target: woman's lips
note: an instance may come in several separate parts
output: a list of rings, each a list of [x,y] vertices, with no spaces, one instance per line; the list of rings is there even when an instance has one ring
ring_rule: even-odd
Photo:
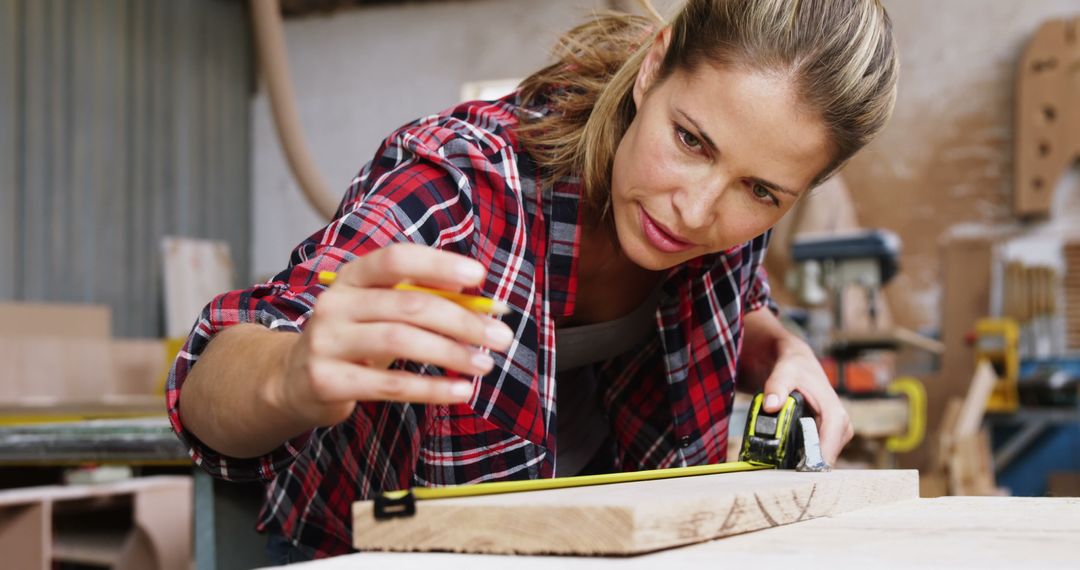
[[[646,212],[644,208],[639,206],[639,209],[643,232],[650,244],[657,249],[666,253],[678,253],[691,248],[695,245],[674,235],[650,217]]]

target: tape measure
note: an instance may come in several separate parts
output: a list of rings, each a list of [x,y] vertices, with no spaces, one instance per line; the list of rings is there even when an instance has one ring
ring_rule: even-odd
[[[741,453],[739,457],[740,461],[744,461],[774,466],[780,469],[794,469],[800,459],[797,454],[803,447],[803,439],[799,421],[805,414],[805,399],[797,390],[789,395],[780,410],[774,414],[766,413],[763,408],[764,394],[760,393],[755,396],[748,412]]]
[[[792,469],[798,467],[806,441],[802,432],[809,429],[813,431],[813,443],[817,443],[813,418],[803,418],[805,411],[805,399],[797,392],[793,392],[779,411],[772,415],[763,410],[763,394],[756,395],[752,401],[739,461],[726,463],[630,472],[518,481],[503,481],[434,488],[422,487],[379,493],[374,497],[374,515],[377,520],[413,516],[416,512],[416,501],[479,496],[634,482],[704,475],[774,469]],[[810,424],[800,423],[801,418]]]

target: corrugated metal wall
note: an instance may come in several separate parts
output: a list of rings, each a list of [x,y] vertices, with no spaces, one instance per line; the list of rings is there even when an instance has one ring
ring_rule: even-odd
[[[0,299],[108,303],[113,309],[116,336],[157,336],[162,334],[163,311],[159,243],[163,234],[222,239],[229,243],[240,277],[248,274],[250,223],[250,101],[254,63],[246,3],[236,0],[0,0]]]

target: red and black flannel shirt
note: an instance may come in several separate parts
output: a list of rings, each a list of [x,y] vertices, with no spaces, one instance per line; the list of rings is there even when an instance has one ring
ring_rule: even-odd
[[[489,481],[554,477],[556,459],[555,319],[573,314],[577,280],[576,263],[580,233],[578,179],[569,178],[545,184],[534,161],[522,149],[514,132],[520,115],[553,112],[543,104],[526,110],[513,95],[493,102],[469,102],[405,126],[384,140],[375,157],[353,180],[334,220],[294,249],[288,268],[266,283],[219,295],[205,308],[174,365],[168,381],[167,402],[171,424],[197,464],[218,478],[268,481],[267,500],[257,527],[277,531],[322,557],[351,550],[350,504],[379,492],[416,486],[460,485]],[[301,332],[323,287],[317,283],[317,271],[334,270],[351,259],[395,242],[414,242],[461,253],[481,261],[489,271],[483,286],[469,292],[496,298],[513,308],[503,319],[516,333],[516,340],[506,353],[492,353],[497,365],[489,375],[474,378],[475,392],[467,404],[441,406],[361,401],[347,421],[298,436],[265,456],[249,459],[227,457],[207,447],[182,426],[178,396],[188,373],[215,334],[236,323],[257,323],[282,332]],[[768,239],[767,233],[731,250],[693,260],[668,272],[656,314],[657,333],[625,355],[596,366],[604,405],[615,440],[617,468],[627,471],[714,463],[726,460],[728,426],[742,336],[742,315],[772,303],[762,265]],[[422,373],[440,374],[444,371],[411,361],[394,365]]]

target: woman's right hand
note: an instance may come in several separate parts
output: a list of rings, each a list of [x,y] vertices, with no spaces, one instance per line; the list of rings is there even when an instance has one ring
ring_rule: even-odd
[[[311,317],[286,356],[285,373],[269,386],[279,409],[288,410],[295,418],[310,425],[326,426],[341,422],[351,414],[357,401],[390,401],[424,403],[458,403],[467,401],[473,393],[472,382],[387,369],[392,362],[401,359],[427,363],[470,376],[487,374],[494,366],[493,359],[479,347],[503,351],[510,346],[514,335],[507,325],[486,315],[475,313],[439,296],[419,292],[394,290],[393,286],[403,281],[453,291],[480,285],[486,270],[479,262],[461,255],[416,244],[395,244],[364,255],[340,267],[335,282],[318,297]]]

